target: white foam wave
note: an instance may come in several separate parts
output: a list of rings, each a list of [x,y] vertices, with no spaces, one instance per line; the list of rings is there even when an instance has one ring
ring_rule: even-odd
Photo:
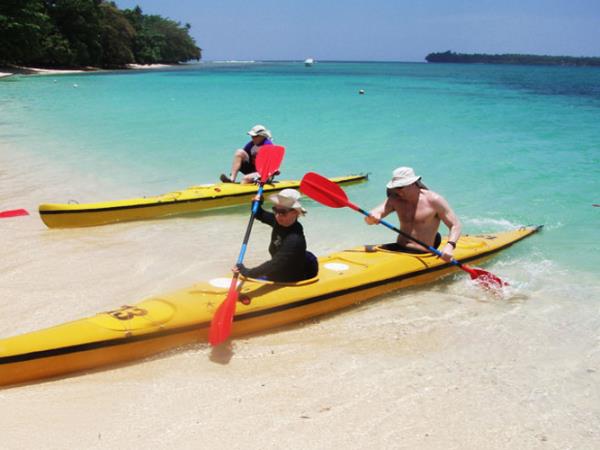
[[[461,218],[464,224],[468,226],[467,229],[470,227],[474,228],[481,232],[486,232],[488,231],[493,232],[505,230],[512,230],[521,227],[539,223],[532,223],[530,222],[526,224],[518,222],[514,222],[508,219],[499,218],[501,219],[480,217],[471,218],[467,216],[462,216]],[[544,230],[549,231],[559,229],[565,226],[562,222],[558,221],[559,222],[547,223],[548,222],[540,223],[544,226]]]
[[[254,60],[214,60],[216,61],[211,61],[212,63],[225,64],[252,64],[257,62]]]
[[[547,231],[559,229],[564,227],[564,225],[563,223],[559,221],[560,222],[552,223],[548,224],[544,226],[544,229]]]
[[[535,298],[555,299],[557,302],[565,299],[585,301],[590,297],[590,292],[599,290],[600,286],[594,278],[579,272],[575,274],[567,268],[554,261],[547,259],[544,255],[534,252],[527,255],[514,258],[502,258],[490,264],[485,264],[482,268],[497,276],[509,285],[497,290],[491,290],[482,289],[480,285],[463,272],[459,272],[453,275],[453,283],[441,283],[435,288],[461,297],[468,298],[481,302],[490,302],[501,301],[517,303]]]
[[[514,229],[519,227],[524,226],[524,224],[513,222],[507,219],[481,218],[474,218],[464,217],[463,222],[468,225],[470,225],[481,228],[485,227],[489,227],[498,230],[499,228],[503,230],[507,230]]]

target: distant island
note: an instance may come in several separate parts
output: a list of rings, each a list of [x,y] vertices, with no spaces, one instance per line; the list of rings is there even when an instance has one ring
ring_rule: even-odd
[[[470,54],[456,53],[451,51],[447,51],[442,53],[430,53],[425,58],[427,62],[436,63],[473,63],[496,64],[544,65],[579,66],[600,66],[600,57],[581,57],[559,56],[516,54],[497,54],[493,55],[487,54]]]
[[[113,1],[97,0],[59,1],[55,0],[21,0],[0,3],[0,66],[33,66],[51,68],[125,68],[129,64],[172,64],[201,58],[201,50],[189,34],[191,26],[155,15],[145,15],[139,6],[133,9],[120,10]]]

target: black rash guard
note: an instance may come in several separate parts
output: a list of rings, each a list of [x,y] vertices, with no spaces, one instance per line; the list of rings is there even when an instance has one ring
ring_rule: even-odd
[[[274,213],[264,211],[261,205],[257,210],[256,219],[272,227],[273,227],[269,249],[272,259],[263,263],[256,267],[252,268],[240,267],[240,273],[246,277],[256,278],[263,277],[270,281],[285,282],[291,282],[303,280],[313,276],[307,276],[307,261],[306,242],[302,225],[297,221],[292,225],[288,227],[283,227],[276,222]]]

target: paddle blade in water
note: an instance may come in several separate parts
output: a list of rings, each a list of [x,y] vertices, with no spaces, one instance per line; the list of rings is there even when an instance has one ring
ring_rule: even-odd
[[[211,325],[209,332],[209,342],[212,346],[216,346],[227,340],[231,333],[233,318],[235,314],[236,306],[238,295],[236,288],[235,288],[237,280],[234,277],[233,284],[234,288],[230,290],[226,299],[221,304],[212,318]]]
[[[262,183],[266,183],[269,178],[279,169],[285,153],[285,149],[283,146],[273,145],[263,145],[260,149],[256,158],[255,165],[260,176]]]
[[[487,271],[480,269],[469,267],[467,271],[470,275],[472,280],[476,281],[480,285],[485,288],[490,289],[496,289],[504,287],[510,285],[506,282],[505,282],[495,275]]]
[[[300,187],[300,191],[307,196],[318,202],[330,207],[339,208],[349,206],[350,203],[346,194],[342,188],[330,180],[314,172],[310,172],[305,174],[301,181]]]
[[[11,210],[0,212],[0,218],[6,218],[29,215],[29,213],[24,209],[18,209],[14,210]]]

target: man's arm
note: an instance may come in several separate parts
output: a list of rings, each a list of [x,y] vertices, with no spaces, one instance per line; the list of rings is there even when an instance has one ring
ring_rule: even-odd
[[[449,261],[453,256],[455,246],[461,234],[461,223],[447,201],[441,196],[436,194],[432,202],[438,216],[449,229],[448,242],[441,251],[442,257],[445,261]]]
[[[391,213],[394,209],[392,203],[391,205],[391,200],[387,199],[385,201],[370,211],[370,216],[366,216],[364,220],[367,224],[371,225],[379,223],[379,221]]]

